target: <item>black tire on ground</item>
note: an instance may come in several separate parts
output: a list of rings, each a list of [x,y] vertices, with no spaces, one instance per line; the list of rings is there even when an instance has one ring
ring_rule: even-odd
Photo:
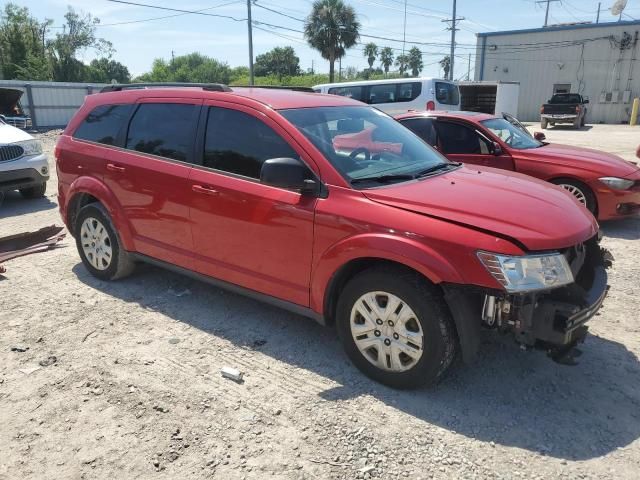
[[[588,210],[595,216],[597,216],[597,203],[596,198],[594,194],[590,188],[585,184],[576,180],[559,178],[557,179],[551,180],[551,183],[558,185],[569,185],[573,187],[578,189],[584,196],[586,201],[585,205]]]
[[[584,127],[586,123],[586,115],[584,115],[581,120],[581,127]]]
[[[387,266],[378,266],[363,271],[350,280],[344,288],[338,301],[336,320],[339,335],[347,354],[356,367],[369,377],[392,388],[409,389],[434,384],[441,379],[454,359],[458,348],[458,342],[453,321],[449,310],[440,291],[418,274],[401,267]],[[358,300],[367,292],[384,292],[394,295],[403,301],[413,312],[422,332],[422,355],[408,370],[397,372],[382,369],[369,361],[357,346],[351,331],[352,310]]]
[[[576,117],[574,121],[573,122],[573,127],[577,129],[578,129],[581,127],[582,123],[581,117]]]
[[[548,125],[548,120],[546,119],[541,119],[541,129],[547,129]]]
[[[47,183],[45,181],[33,187],[25,188],[19,190],[20,193],[24,198],[29,199],[41,198],[45,196]]]
[[[84,265],[91,274],[96,277],[103,280],[115,280],[126,277],[132,273],[135,267],[135,263],[128,252],[124,250],[118,234],[105,207],[99,203],[92,203],[83,207],[77,215],[75,227],[74,229],[77,249]],[[82,246],[83,239],[82,228],[83,223],[87,218],[92,218],[101,224],[104,228],[108,236],[108,242],[112,252],[111,259],[108,265],[105,269],[99,269],[95,267],[85,253]]]

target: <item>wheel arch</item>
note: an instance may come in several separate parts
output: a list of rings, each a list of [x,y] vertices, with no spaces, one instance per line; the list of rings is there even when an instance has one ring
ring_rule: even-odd
[[[594,203],[594,216],[597,218],[599,210],[598,200],[597,196],[594,191],[589,184],[582,179],[576,176],[569,174],[557,174],[552,177],[547,179],[548,182],[553,184],[558,185],[564,182],[575,183],[579,184],[583,188],[592,196]]]
[[[103,183],[92,177],[80,177],[73,182],[69,188],[67,208],[66,209],[66,220],[67,226],[71,234],[74,235],[75,222],[79,211],[83,207],[92,203],[100,203],[106,208],[126,250],[133,250],[133,243],[131,229],[125,217],[121,211],[121,207],[115,196]]]

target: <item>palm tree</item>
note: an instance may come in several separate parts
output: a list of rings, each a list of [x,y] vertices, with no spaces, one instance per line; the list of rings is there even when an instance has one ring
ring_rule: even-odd
[[[390,47],[383,47],[380,52],[380,61],[384,69],[385,76],[388,74],[389,68],[393,65],[394,57],[393,49]]]
[[[423,59],[422,58],[422,53],[419,48],[414,46],[409,50],[408,55],[408,65],[412,72],[412,76],[417,77],[424,67]]]
[[[373,71],[373,65],[377,57],[378,53],[378,46],[372,42],[365,45],[363,51],[364,55],[367,59],[369,65],[369,69]]]
[[[443,59],[439,61],[439,63],[441,67],[444,71],[444,78],[447,79],[449,78],[450,62],[450,56],[446,55]]]
[[[399,71],[401,75],[404,75],[409,66],[409,59],[408,55],[404,54],[402,54],[397,56],[396,61],[396,66],[398,66]]]
[[[309,45],[320,52],[321,56],[330,62],[330,82],[334,82],[335,60],[344,56],[347,49],[355,45],[359,38],[360,24],[357,20],[355,11],[352,7],[347,5],[341,0],[316,0],[313,4],[311,12],[305,22],[304,34]]]

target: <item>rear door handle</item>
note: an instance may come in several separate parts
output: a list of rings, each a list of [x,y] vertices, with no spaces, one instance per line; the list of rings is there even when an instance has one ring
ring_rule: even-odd
[[[196,184],[192,185],[192,191],[196,193],[199,193],[214,196],[218,196],[219,192],[210,187]]]
[[[106,166],[107,170],[115,172],[125,172],[125,168],[114,164],[108,163]]]

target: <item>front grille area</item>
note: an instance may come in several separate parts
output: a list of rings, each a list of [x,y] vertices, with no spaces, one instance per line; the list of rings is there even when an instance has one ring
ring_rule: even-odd
[[[23,147],[15,145],[6,145],[4,146],[0,146],[0,162],[5,161],[13,160],[21,157],[24,153]]]

